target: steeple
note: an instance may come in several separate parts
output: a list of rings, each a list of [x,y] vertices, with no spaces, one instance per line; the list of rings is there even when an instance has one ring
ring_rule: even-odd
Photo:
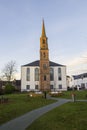
[[[40,49],[48,50],[48,45],[47,41],[48,37],[47,39],[45,29],[44,21],[43,19],[42,26],[42,33],[40,39]]]
[[[44,21],[43,19],[42,28],[42,35],[40,36],[45,37],[46,37],[45,28]]]
[[[49,59],[49,55],[48,42],[47,43],[48,38],[46,36],[44,23],[44,19],[42,25],[42,33],[40,39],[40,88],[43,92],[44,91],[50,90],[50,74]]]

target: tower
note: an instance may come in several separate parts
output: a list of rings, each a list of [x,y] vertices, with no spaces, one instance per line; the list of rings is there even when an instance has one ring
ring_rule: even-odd
[[[44,21],[43,19],[42,28],[42,33],[40,39],[40,90],[41,90],[45,91],[50,90],[50,75],[49,60],[49,52],[47,40],[48,38],[46,36],[45,28]]]

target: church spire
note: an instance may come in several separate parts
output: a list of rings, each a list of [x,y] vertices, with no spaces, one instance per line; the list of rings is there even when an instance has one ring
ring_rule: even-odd
[[[47,40],[48,38],[46,36],[44,23],[44,19],[43,21],[42,26],[42,33],[40,39],[40,88],[43,92],[44,91],[50,90],[50,74],[49,59],[49,52]]]
[[[43,19],[42,28],[42,37],[46,37],[45,28],[44,21]]]

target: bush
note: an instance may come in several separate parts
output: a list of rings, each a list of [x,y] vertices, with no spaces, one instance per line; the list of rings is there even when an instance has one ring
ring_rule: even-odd
[[[4,90],[6,94],[10,94],[14,92],[15,88],[14,86],[9,83],[5,86],[5,90]]]
[[[4,94],[4,90],[2,89],[0,89],[0,95],[3,95]]]
[[[52,92],[49,94],[53,97],[60,97],[64,94],[61,92]]]

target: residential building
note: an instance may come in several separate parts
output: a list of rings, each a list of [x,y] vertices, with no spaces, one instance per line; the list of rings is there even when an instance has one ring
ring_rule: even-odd
[[[72,77],[72,81],[71,82],[72,86],[70,87],[75,87],[79,90],[80,89],[87,89],[87,73],[83,73],[78,75],[73,75]]]

